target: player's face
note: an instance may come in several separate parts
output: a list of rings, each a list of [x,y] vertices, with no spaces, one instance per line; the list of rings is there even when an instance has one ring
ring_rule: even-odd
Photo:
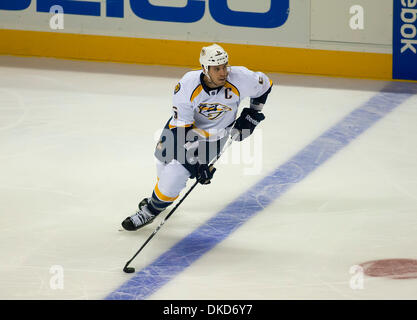
[[[228,71],[227,64],[222,64],[224,65],[214,66],[210,66],[208,71],[211,81],[216,87],[225,85],[228,74]]]

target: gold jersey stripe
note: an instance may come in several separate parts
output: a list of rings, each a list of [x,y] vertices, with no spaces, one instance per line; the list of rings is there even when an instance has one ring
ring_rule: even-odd
[[[210,137],[211,135],[211,134],[204,130],[196,127],[197,126],[193,125],[193,130],[199,134],[200,135],[206,138]]]
[[[190,100],[191,102],[200,94],[203,89],[202,85],[201,84],[197,86],[194,90],[191,96]]]
[[[238,89],[232,84],[229,82],[227,80],[224,86],[226,88],[231,88],[232,92],[236,94],[239,98],[240,97],[240,93]]]
[[[179,126],[180,127],[191,127],[192,125],[193,130],[199,134],[200,135],[206,138],[212,136],[208,132],[202,129],[198,128],[193,124],[189,124],[191,125]],[[169,129],[176,128],[178,128],[178,126],[176,126],[169,124]]]
[[[177,126],[169,124],[168,123],[169,129],[176,128],[182,128],[189,127],[193,126],[193,124],[189,124],[182,126]]]

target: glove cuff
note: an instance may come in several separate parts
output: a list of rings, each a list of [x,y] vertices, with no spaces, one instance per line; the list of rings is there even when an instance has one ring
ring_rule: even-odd
[[[264,104],[259,102],[260,101],[256,101],[256,100],[251,98],[250,101],[250,109],[255,110],[259,112],[261,112],[263,108]]]

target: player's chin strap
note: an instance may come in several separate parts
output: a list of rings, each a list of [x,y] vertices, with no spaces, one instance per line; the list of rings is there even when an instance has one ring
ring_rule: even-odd
[[[170,217],[198,184],[198,181],[195,182],[189,189],[186,193],[175,206],[166,216],[160,223],[147,240],[143,244],[140,248],[128,262],[124,265],[123,271],[127,273],[131,273],[135,271],[134,268],[128,266],[142,250],[146,246],[159,230],[162,226]],[[217,157],[210,162],[209,167],[213,167],[213,166],[217,161],[237,138],[239,135],[239,131],[232,136],[228,140],[221,151],[217,156]]]
[[[211,77],[209,75],[208,70],[208,66],[206,67],[203,65],[202,64],[203,74],[210,80],[208,81],[212,82]]]

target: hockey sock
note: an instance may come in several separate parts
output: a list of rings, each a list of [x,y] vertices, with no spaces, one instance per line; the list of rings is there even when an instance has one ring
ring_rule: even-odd
[[[156,215],[163,211],[170,205],[174,202],[172,201],[164,201],[159,199],[155,193],[154,191],[152,194],[152,196],[148,204],[148,207],[150,211]]]

